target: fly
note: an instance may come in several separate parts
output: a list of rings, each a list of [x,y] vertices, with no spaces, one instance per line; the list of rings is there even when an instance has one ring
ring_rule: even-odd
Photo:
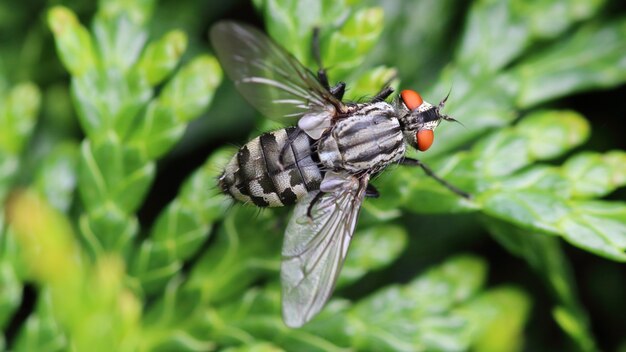
[[[436,175],[421,161],[404,156],[408,145],[420,151],[427,151],[434,141],[434,130],[442,120],[457,121],[442,113],[447,97],[436,106],[428,103],[415,91],[403,90],[392,104],[385,101],[393,92],[393,88],[385,87],[367,103],[342,102],[346,83],[330,86],[325,70],[320,69],[315,76],[294,57],[255,28],[234,22],[220,22],[213,27],[210,34],[213,45],[223,68],[246,100],[267,117],[294,125],[283,129],[262,134],[244,145],[228,163],[219,179],[219,184],[223,191],[239,201],[252,203],[263,208],[297,204],[285,231],[281,265],[282,313],[285,324],[291,327],[300,327],[313,318],[330,298],[344,261],[364,197],[378,197],[378,191],[369,183],[370,177],[394,163],[420,167],[429,175],[455,193],[466,198],[470,196]],[[322,67],[318,52],[314,50],[318,63]],[[314,31],[314,49],[317,36]]]

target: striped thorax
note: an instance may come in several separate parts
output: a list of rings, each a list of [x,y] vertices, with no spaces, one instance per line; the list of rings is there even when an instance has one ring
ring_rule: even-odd
[[[374,173],[391,163],[398,161],[404,155],[405,149],[402,131],[394,109],[390,104],[383,102],[371,104],[362,104],[359,109],[348,117],[338,121],[328,134],[322,137],[317,150],[322,167],[327,170],[345,170],[351,173],[367,172]]]

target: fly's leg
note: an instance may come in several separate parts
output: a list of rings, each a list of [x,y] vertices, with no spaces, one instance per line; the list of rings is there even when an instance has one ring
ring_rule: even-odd
[[[371,198],[378,198],[380,195],[379,191],[372,185],[370,184],[368,184],[366,188],[365,195],[366,197]]]
[[[389,86],[385,86],[384,88],[371,99],[371,103],[375,103],[384,101],[386,99],[394,92],[393,88]]]
[[[341,101],[345,92],[345,88],[346,84],[344,82],[340,82],[331,88],[330,85],[329,80],[325,69],[322,63],[320,51],[320,31],[318,26],[313,29],[312,46],[312,53],[315,61],[318,66],[317,76],[319,81],[322,85],[325,88],[336,98]]]
[[[390,87],[391,84],[393,80],[397,78],[397,72],[395,72],[384,84],[382,89],[372,98],[371,103],[374,103],[383,101],[387,99],[394,91],[394,89]]]
[[[318,71],[317,73],[319,82],[328,90],[330,91],[330,86],[328,78],[325,70],[322,64],[320,50],[320,31],[319,27],[314,27],[313,32],[311,47],[313,57],[316,62],[318,66]]]
[[[408,166],[419,166],[427,175],[431,177],[454,193],[458,195],[467,199],[472,199],[471,195],[461,190],[443,179],[435,174],[428,166],[419,160],[410,158],[404,158],[400,164]]]
[[[334,86],[330,88],[330,93],[336,98],[340,101],[342,101],[346,88],[346,84],[343,82],[339,82]]]
[[[325,192],[319,191],[312,200],[307,209],[307,217],[312,220],[312,211],[313,207],[321,198],[324,193]]]

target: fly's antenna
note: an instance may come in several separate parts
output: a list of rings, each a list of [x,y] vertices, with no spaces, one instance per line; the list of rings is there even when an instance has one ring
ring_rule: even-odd
[[[452,88],[452,86],[451,86],[447,94],[444,98],[438,105],[438,110],[439,110],[443,109],[447,101],[450,96]],[[445,114],[441,114],[441,118],[446,121],[456,122],[465,128],[467,127],[464,124],[457,120]]]
[[[441,118],[446,121],[448,121],[455,122],[459,124],[465,128],[467,128],[463,123],[447,115],[441,115]]]
[[[443,109],[451,93],[452,87],[453,86],[451,86],[447,94],[443,100],[439,103],[438,107],[440,110]]]

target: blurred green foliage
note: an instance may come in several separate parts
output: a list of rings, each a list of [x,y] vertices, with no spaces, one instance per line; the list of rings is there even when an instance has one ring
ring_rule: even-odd
[[[310,47],[313,26],[320,26],[322,59],[332,81],[348,82],[348,99],[358,100],[376,93],[384,84],[419,88],[430,102],[453,90],[445,111],[466,126],[448,124],[438,129],[437,144],[423,157],[442,177],[474,195],[471,200],[461,199],[414,169],[393,168],[374,181],[383,196],[367,200],[338,286],[340,291],[318,317],[298,331],[284,327],[280,316],[279,253],[288,212],[234,205],[218,191],[215,180],[236,149],[224,145],[278,126],[252,113],[228,83],[220,88],[223,74],[206,41],[206,31],[217,18],[243,14],[227,5],[201,2],[102,1],[97,5],[76,0],[45,5],[13,2],[0,3],[0,179],[0,279],[0,348],[18,351],[117,350],[337,351],[341,350],[410,351],[505,351],[550,347],[528,326],[541,315],[532,305],[548,299],[510,274],[503,280],[489,279],[489,266],[503,265],[495,258],[452,252],[476,248],[466,244],[425,265],[412,250],[417,242],[428,252],[432,243],[412,226],[420,214],[456,219],[428,230],[428,237],[455,231],[455,222],[471,219],[462,236],[487,231],[506,251],[527,263],[548,293],[553,321],[539,325],[561,327],[560,348],[590,351],[607,346],[593,336],[601,324],[579,300],[575,273],[561,239],[615,268],[626,260],[626,203],[610,196],[626,184],[626,151],[596,151],[580,149],[594,132],[588,119],[558,100],[579,92],[615,87],[626,83],[626,15],[612,10],[615,4],[604,0],[478,0],[461,4],[450,0],[374,1],[253,0],[244,15],[262,20],[269,35],[309,67],[315,69]],[[209,140],[211,155],[187,177],[174,197],[178,183],[173,181],[163,190],[153,187],[161,172],[177,160],[192,161],[191,153]],[[155,193],[173,193],[153,217],[143,215]],[[515,260],[508,257],[503,264],[515,267]]]

